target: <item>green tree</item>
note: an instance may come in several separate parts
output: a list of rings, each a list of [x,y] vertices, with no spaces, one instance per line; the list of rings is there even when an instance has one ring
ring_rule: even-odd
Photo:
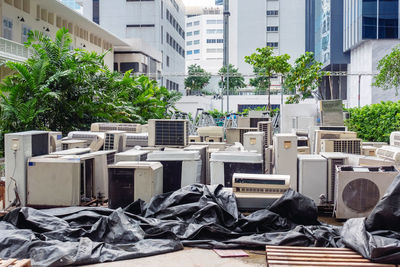
[[[391,53],[388,54],[381,59],[378,63],[377,71],[378,69],[379,73],[375,76],[373,84],[375,86],[380,87],[385,90],[395,88],[397,95],[400,84],[400,46],[397,46],[392,49]]]
[[[190,88],[191,92],[195,92],[200,93],[209,82],[211,77],[211,74],[207,72],[200,66],[196,64],[193,64],[188,67],[188,77],[185,79],[184,83],[186,88]]]
[[[290,92],[295,94],[287,98],[285,103],[298,103],[302,100],[306,99],[312,95],[312,91],[318,88],[320,84],[321,80],[323,76],[328,74],[327,72],[321,71],[322,63],[316,61],[312,52],[307,52],[298,58],[297,58],[294,65],[290,69],[289,73],[285,76],[285,82],[284,86]]]
[[[264,76],[260,75],[250,79],[250,85],[254,87],[255,87],[254,94],[257,95],[267,95],[269,84],[269,78],[266,76]],[[260,73],[260,72],[259,68],[255,68],[254,66],[253,71],[255,73]]]
[[[267,83],[268,93],[268,110],[271,110],[271,103],[270,99],[271,91],[271,83],[270,81],[273,76],[278,75],[282,76],[288,72],[290,68],[290,63],[289,65],[288,61],[291,57],[287,54],[275,56],[274,53],[274,49],[271,47],[266,47],[262,48],[257,48],[256,50],[257,52],[245,57],[245,62],[252,65],[255,71],[256,76],[259,77],[266,77],[268,81]],[[262,78],[261,81],[262,82],[265,80]]]
[[[229,93],[230,95],[234,95],[238,93],[238,89],[243,88],[246,86],[244,79],[241,73],[239,73],[238,68],[235,68],[233,64],[229,64]],[[227,69],[224,65],[219,71],[218,73],[222,78],[223,79],[219,81],[219,87],[224,90],[223,91],[223,95],[227,93]]]

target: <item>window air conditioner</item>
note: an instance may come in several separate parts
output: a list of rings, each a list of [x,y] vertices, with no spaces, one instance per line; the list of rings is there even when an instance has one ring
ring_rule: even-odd
[[[377,149],[376,151],[376,155],[381,158],[390,160],[395,162],[395,164],[399,164],[400,162],[400,147],[392,146],[382,146],[382,147]]]
[[[297,187],[297,136],[294,134],[276,134],[274,136],[273,147],[274,151],[275,167],[274,173],[284,175],[290,175],[291,188],[296,191],[298,190]]]
[[[140,150],[135,149],[131,149],[129,150],[115,154],[115,162],[128,161],[145,161],[147,160],[147,156],[150,151]]]
[[[118,152],[122,152],[125,150],[126,146],[126,133],[123,131],[110,131],[105,133],[105,139],[103,149],[106,150],[115,150]]]
[[[203,184],[210,184],[209,178],[207,181],[207,175],[208,165],[207,167],[208,161],[210,159],[207,158],[209,147],[206,145],[190,145],[186,147],[185,146],[184,151],[195,151],[199,152],[200,158],[202,163],[200,179],[200,183]]]
[[[133,148],[136,146],[147,147],[148,145],[148,133],[126,133],[126,149]]]
[[[223,127],[215,126],[209,126],[205,127],[201,127],[197,128],[197,133],[202,139],[202,141],[204,141],[206,137],[218,137],[223,138],[224,136],[224,129]]]
[[[321,140],[321,151],[324,152],[338,152],[361,155],[361,148],[362,140],[357,138],[353,139],[325,139]]]
[[[68,139],[66,140],[62,140],[62,150],[66,150],[74,148],[87,148],[88,146],[87,141],[85,140],[72,139]]]
[[[98,122],[100,123],[92,123],[91,127],[91,131],[94,132],[99,132],[118,131],[123,131],[129,133],[141,133],[142,131],[142,125],[134,123],[104,123]]]
[[[110,208],[115,209],[121,207],[123,208],[135,201],[139,199],[149,202],[153,196],[163,193],[163,166],[158,162],[131,162],[127,161],[125,162],[118,162],[108,166],[109,180],[109,199],[108,203]]]
[[[342,131],[331,131],[321,130],[317,130],[315,131],[315,135],[314,142],[315,140],[314,146],[315,144],[314,148],[315,154],[319,154],[321,151],[321,143],[323,139],[355,139],[357,138],[357,134],[356,132]]]
[[[327,159],[319,155],[298,155],[298,192],[310,198],[318,205],[320,204],[321,200],[321,194],[326,196],[327,184]]]
[[[335,214],[337,219],[344,219],[367,216],[383,196],[385,192],[394,179],[398,175],[398,171],[394,166],[384,167],[360,167],[342,166],[337,168],[336,185]]]
[[[189,138],[189,143],[200,142],[202,141],[200,136],[192,135],[190,135]]]
[[[236,197],[237,203],[239,209],[249,211],[262,209],[266,208],[282,196],[284,192],[288,190],[290,186],[290,176],[288,175],[253,174],[243,173],[233,173],[232,184],[233,191]]]
[[[390,136],[390,146],[395,146],[400,147],[400,131],[394,131],[396,132],[392,132]]]
[[[188,145],[189,137],[189,124],[188,120],[155,120],[148,120],[149,125],[148,146],[174,146],[183,147]]]
[[[92,142],[99,138],[104,139],[105,137],[105,133],[103,132],[99,132],[81,131],[71,131],[73,132],[69,132],[67,138],[64,140],[73,139],[82,140],[86,140],[87,146],[88,148],[92,143]]]
[[[315,132],[316,130],[325,131],[339,131],[343,132],[347,131],[347,127],[345,126],[310,126],[309,129],[310,147],[312,148],[313,152],[318,154],[315,150],[316,146],[316,142],[315,137],[316,136]]]

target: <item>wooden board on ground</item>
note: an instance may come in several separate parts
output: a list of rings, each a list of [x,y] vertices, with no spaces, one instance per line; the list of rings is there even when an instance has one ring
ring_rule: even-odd
[[[347,248],[332,248],[310,247],[279,246],[278,246],[266,246],[266,252],[267,266],[270,267],[294,266],[298,267],[305,266],[338,266],[355,267],[359,266],[366,267],[396,267],[396,265],[372,263],[370,260],[364,258],[356,252]]]
[[[31,263],[30,259],[16,260],[18,259],[8,259],[6,260],[0,259],[0,267],[31,267]]]

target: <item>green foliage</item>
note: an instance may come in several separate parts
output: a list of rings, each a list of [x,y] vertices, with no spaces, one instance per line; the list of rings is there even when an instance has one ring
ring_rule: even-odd
[[[290,69],[290,70],[286,76],[284,85],[290,92],[295,94],[287,98],[286,103],[289,104],[298,103],[302,100],[306,99],[312,95],[312,91],[318,88],[322,77],[328,73],[321,71],[322,63],[316,61],[312,52],[307,52],[298,58],[297,58],[294,65]]]
[[[193,64],[188,67],[188,77],[186,78],[184,83],[186,88],[190,88],[191,91],[200,93],[209,82],[211,77],[211,74],[207,72],[198,65],[197,64]]]
[[[227,114],[227,112],[220,112],[219,110],[215,109],[213,110],[207,111],[214,119],[217,118],[224,118]]]
[[[390,133],[393,131],[400,131],[400,102],[393,102],[389,101],[376,104],[369,105],[359,108],[351,108],[347,110],[349,112],[350,118],[345,121],[345,125],[352,131],[356,131],[359,137],[366,141],[389,142]]]
[[[398,94],[398,89],[400,85],[400,46],[396,46],[396,47],[392,49],[392,52],[384,57],[379,61],[377,69],[378,69],[379,73],[375,76],[373,85],[381,88],[385,90],[393,88],[397,89],[396,90],[396,94]]]
[[[247,85],[244,83],[244,79],[241,73],[239,73],[237,68],[233,67],[235,66],[231,64],[229,64],[229,93],[230,95],[234,95],[238,93],[238,89],[245,87]],[[224,81],[219,81],[219,87],[224,89],[223,90],[223,94],[226,94],[227,86],[226,79],[227,69],[224,65],[219,71],[218,74],[224,77]]]
[[[70,50],[72,39],[64,27],[58,31],[54,41],[38,31],[30,33],[26,45],[34,50],[33,56],[23,63],[8,62],[7,66],[15,73],[4,78],[0,87],[0,128],[3,133],[29,130],[34,129],[48,129],[60,131],[66,133],[73,130],[90,128],[90,123],[98,121],[125,122],[138,122],[142,123],[151,118],[163,118],[167,116],[180,96],[176,91],[170,92],[165,88],[158,86],[156,82],[144,76],[134,78],[129,71],[123,75],[119,73],[110,71],[104,63],[105,54],[98,54],[78,49]]]
[[[269,87],[269,78],[266,76],[261,75],[257,75],[256,78],[251,78],[250,81],[250,85],[254,87],[255,87],[254,94],[257,95],[266,95]],[[253,69],[254,74],[255,73],[259,73],[261,72],[259,68],[255,67]]]

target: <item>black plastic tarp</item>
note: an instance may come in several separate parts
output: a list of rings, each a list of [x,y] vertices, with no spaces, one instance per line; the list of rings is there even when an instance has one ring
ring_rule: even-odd
[[[400,233],[392,223],[385,220],[386,216],[391,220],[399,222],[400,212],[399,198],[400,178],[396,178],[387,195],[377,206],[368,219],[369,224],[365,224],[363,219],[348,220],[343,228],[320,223],[317,219],[317,209],[313,201],[292,190],[287,191],[283,196],[269,207],[246,216],[238,212],[235,197],[230,191],[224,190],[222,186],[206,186],[198,184],[187,186],[177,191],[163,194],[155,197],[147,204],[142,201],[136,201],[124,209],[115,210],[97,207],[78,207],[38,210],[27,208],[16,209],[0,219],[0,258],[31,258],[34,266],[56,266],[114,261],[153,255],[179,250],[186,246],[206,248],[247,248],[264,249],[265,245],[341,247],[345,245],[358,251],[365,257],[381,262],[399,263]],[[391,209],[386,208],[391,203]]]

